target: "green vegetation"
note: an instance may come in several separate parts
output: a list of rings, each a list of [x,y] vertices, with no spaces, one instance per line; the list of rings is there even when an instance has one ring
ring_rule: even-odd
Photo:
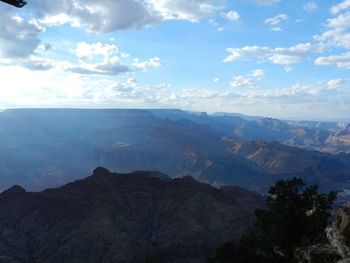
[[[266,209],[256,211],[256,230],[247,236],[243,236],[239,244],[235,246],[231,243],[227,243],[217,249],[215,257],[208,262],[217,263],[224,263],[228,262],[243,263],[253,262],[258,263],[273,262],[280,263],[294,263],[294,252],[296,248],[310,245],[321,241],[324,237],[324,230],[327,225],[331,212],[332,205],[336,197],[336,192],[323,193],[319,193],[317,186],[306,186],[302,179],[294,178],[293,179],[284,181],[278,181],[269,191],[266,200]]]

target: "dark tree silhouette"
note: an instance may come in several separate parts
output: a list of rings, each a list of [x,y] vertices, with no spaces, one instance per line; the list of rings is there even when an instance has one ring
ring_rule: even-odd
[[[21,8],[25,6],[28,3],[22,0],[0,0],[1,1],[14,6],[18,8]]]
[[[323,234],[329,218],[331,214],[332,205],[336,197],[336,192],[324,193],[319,193],[316,185],[306,186],[302,179],[298,178],[294,178],[286,181],[278,181],[269,191],[267,197],[267,210],[257,210],[256,213],[258,227],[262,234],[261,236],[263,243],[267,245],[271,252],[281,255],[289,259],[293,257],[295,248],[302,246],[307,246],[313,244]]]
[[[294,252],[297,247],[302,247],[311,245],[320,241],[324,238],[324,230],[328,223],[333,203],[336,198],[336,192],[323,193],[319,193],[316,185],[306,186],[302,179],[298,178],[294,178],[286,181],[281,180],[271,187],[266,198],[266,209],[260,209],[256,210],[256,230],[249,235],[243,236],[239,244],[235,246],[230,243],[224,244],[221,248],[217,249],[215,257],[207,262],[214,263],[292,263],[296,262],[294,258]]]

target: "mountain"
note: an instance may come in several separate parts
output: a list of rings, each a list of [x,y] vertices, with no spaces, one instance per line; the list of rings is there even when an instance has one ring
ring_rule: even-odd
[[[262,168],[265,172],[283,179],[289,178],[295,176],[303,178],[305,182],[319,185],[322,190],[330,191],[331,190],[339,190],[350,187],[348,179],[350,175],[350,154],[342,154],[335,155],[314,151],[308,151],[300,148],[283,145],[276,142],[269,143],[262,141],[239,142],[228,139],[224,139],[231,143],[231,151],[235,156],[239,156],[255,163],[258,167]]]
[[[111,173],[106,168],[96,168],[92,176],[60,187],[38,192],[27,192],[19,186],[15,186],[0,194],[0,262],[40,263],[83,262],[147,262],[194,262],[202,262],[213,253],[213,249],[228,240],[237,240],[252,227],[254,220],[254,210],[263,205],[262,198],[255,193],[236,187],[215,188],[198,182],[189,176],[172,179],[158,172],[136,172],[128,174]]]
[[[5,189],[14,184],[20,184],[31,190],[38,190],[63,184],[75,179],[81,178],[96,166],[104,166],[116,171],[129,172],[136,170],[158,170],[168,174],[173,177],[191,174],[198,180],[219,185],[229,184],[240,185],[251,189],[255,189],[257,178],[264,178],[259,168],[241,158],[232,156],[225,151],[226,143],[222,139],[223,135],[212,130],[208,124],[199,124],[187,119],[172,120],[155,116],[152,112],[145,110],[68,110],[60,109],[34,110],[9,110],[0,114],[0,138],[0,146],[2,150],[0,154],[0,188]]]
[[[317,150],[325,152],[334,153],[346,152],[350,153],[350,133],[349,124],[342,122],[323,122],[301,121],[286,121],[270,118],[265,118],[257,116],[248,116],[239,114],[217,113],[210,115],[203,113],[199,113],[195,114],[178,110],[154,110],[155,115],[161,118],[169,118],[173,120],[187,119],[199,124],[204,124],[208,125],[215,131],[240,141],[259,140],[264,140],[269,142],[276,141],[282,144],[299,147],[311,150]]]
[[[344,125],[337,129],[331,134],[327,140],[328,146],[329,151],[335,150],[345,152],[349,152],[348,145],[350,145],[350,124],[346,124],[348,125]]]
[[[118,137],[107,143],[102,136],[114,129],[131,123],[141,125],[145,123],[150,123],[156,119],[151,112],[142,110],[99,110],[55,109],[19,109],[17,110],[6,110],[0,114],[0,174],[1,178],[0,185],[0,190],[15,184],[20,184],[30,189],[42,189],[63,184],[74,179],[81,178],[98,165],[94,157],[94,149],[98,146],[119,142]]]
[[[216,117],[224,116],[239,117],[245,120],[249,121],[253,121],[263,119],[265,118],[261,116],[251,116],[238,113],[232,113],[220,112],[216,112],[211,115],[211,116]]]
[[[332,130],[345,127],[348,124],[345,122],[331,122],[309,121],[302,121],[286,120],[285,122],[290,125],[293,126],[303,127],[308,128],[319,128],[325,130]]]
[[[350,189],[348,179],[350,175],[349,154],[330,154],[288,146],[272,140],[274,137],[284,138],[280,131],[289,126],[282,121],[262,119],[256,122],[247,122],[238,117],[226,116],[212,118],[206,113],[194,114],[176,110],[158,110],[154,112],[147,110],[86,110],[56,109],[34,110],[8,110],[0,113],[0,189],[5,189],[15,184],[19,184],[30,190],[40,190],[61,185],[73,180],[82,178],[97,166],[103,166],[115,171],[127,173],[137,170],[158,170],[172,177],[182,177],[189,174],[199,181],[217,186],[235,185],[263,193],[277,180],[297,176],[301,177],[308,183],[317,183],[325,190],[335,190]],[[268,137],[271,141],[250,141],[238,140],[236,135],[229,136],[232,126],[239,122],[244,127],[250,127],[244,135],[253,138],[260,136]],[[336,137],[346,136],[347,132],[339,132]]]

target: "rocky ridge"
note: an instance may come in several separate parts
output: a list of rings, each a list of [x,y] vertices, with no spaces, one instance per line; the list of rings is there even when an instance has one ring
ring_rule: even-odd
[[[19,186],[15,186],[0,194],[0,262],[13,263],[20,262],[24,263],[99,262],[167,262],[204,262],[216,247],[227,241],[238,241],[241,235],[250,230],[254,221],[254,210],[264,204],[262,198],[255,193],[236,187],[224,187],[220,189],[198,182],[190,176],[174,179],[157,172],[144,172],[140,171],[127,174],[112,173],[106,169],[101,167],[94,170],[94,175],[58,188],[48,189],[41,192],[27,192]]]

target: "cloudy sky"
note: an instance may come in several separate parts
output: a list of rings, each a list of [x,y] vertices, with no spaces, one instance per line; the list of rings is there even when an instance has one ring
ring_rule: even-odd
[[[175,108],[212,112],[225,111],[282,118],[338,120],[350,118],[350,0],[159,0],[27,0],[29,4],[21,10],[0,2],[0,108],[38,107],[111,108]]]

